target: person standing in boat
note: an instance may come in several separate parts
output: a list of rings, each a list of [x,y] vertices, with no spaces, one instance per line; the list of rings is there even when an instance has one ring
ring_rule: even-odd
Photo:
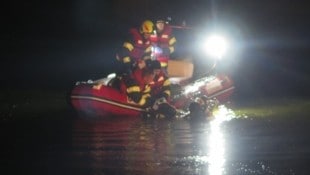
[[[144,67],[144,59],[148,59],[150,58],[151,50],[151,43],[149,39],[150,35],[152,34],[154,30],[154,26],[153,22],[149,20],[144,20],[139,28],[131,28],[129,31],[129,37],[127,38],[118,52],[116,56],[116,58],[121,64],[121,69],[120,74],[130,74],[130,73],[134,68],[139,66],[140,68]]]
[[[167,21],[163,20],[163,18],[158,18],[160,19],[156,20],[155,27],[155,32],[150,36],[150,40],[152,44],[153,48],[153,53],[152,53],[157,60],[161,62],[161,66],[166,72],[168,64],[168,62],[169,58],[170,60],[170,56],[175,50],[176,37],[173,35],[172,28],[168,23]]]

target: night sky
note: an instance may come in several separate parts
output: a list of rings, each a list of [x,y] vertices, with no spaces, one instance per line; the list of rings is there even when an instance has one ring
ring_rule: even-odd
[[[193,43],[197,38],[197,32],[215,26],[230,32],[234,39],[234,46],[239,49],[238,54],[232,55],[230,72],[234,78],[237,85],[246,92],[250,93],[250,89],[258,89],[261,94],[273,94],[281,89],[283,94],[290,92],[294,95],[309,95],[310,84],[309,79],[310,56],[309,52],[310,40],[310,6],[304,1],[278,0],[279,1],[263,0],[173,0],[169,1],[165,0],[150,1],[146,0],[66,0],[58,2],[49,0],[45,1],[10,1],[2,6],[8,10],[2,11],[1,20],[1,80],[6,88],[15,87],[30,88],[34,86],[43,88],[65,89],[76,81],[99,78],[114,70],[116,48],[120,46],[129,28],[138,24],[145,19],[154,19],[168,16],[172,18],[171,23],[178,25],[185,21],[187,25],[197,29],[189,31],[176,31],[180,46],[187,46],[186,42]]]

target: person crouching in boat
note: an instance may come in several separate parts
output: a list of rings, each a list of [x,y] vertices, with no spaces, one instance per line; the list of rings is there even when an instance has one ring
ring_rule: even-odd
[[[122,77],[121,82],[121,92],[125,93],[128,97],[129,99],[143,107],[146,108],[152,105],[153,101],[151,97],[151,89],[150,84],[153,80],[154,78],[154,74],[153,70],[145,68],[139,69],[141,68],[136,68],[130,75],[124,76]]]
[[[170,102],[171,90],[171,83],[168,76],[167,75],[161,66],[161,65],[160,61],[156,60],[153,60],[150,65],[151,69],[153,69],[155,76],[154,74],[154,79],[152,83],[151,81],[151,95],[156,98],[160,98],[164,97],[168,102]]]
[[[176,112],[175,108],[169,104],[165,98],[156,96],[152,96],[151,92],[151,84],[154,80],[155,76],[154,69],[150,67],[145,67],[141,69],[137,68],[129,75],[131,76],[126,76],[122,78],[122,80],[121,91],[127,94],[128,98],[132,100],[134,102],[138,104],[145,109],[150,113],[154,112],[154,114],[164,115],[168,117],[172,117],[175,116]]]
[[[157,109],[158,117],[162,117],[163,116],[168,117],[172,117],[176,115],[176,111],[175,107],[170,104],[171,98],[170,100],[171,94],[171,83],[165,71],[165,68],[161,67],[161,63],[157,60],[153,60],[150,65],[151,69],[153,69],[153,71],[155,75],[153,81],[150,85],[151,85],[151,93],[152,97],[156,99],[156,100],[153,105],[152,109]]]

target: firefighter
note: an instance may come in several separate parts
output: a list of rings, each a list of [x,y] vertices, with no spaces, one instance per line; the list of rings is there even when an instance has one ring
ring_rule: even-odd
[[[135,68],[130,75],[123,76],[121,80],[121,92],[125,93],[128,97],[129,99],[143,107],[148,107],[152,105],[154,101],[151,97],[151,89],[150,84],[153,80],[154,78],[154,74],[153,70],[145,68],[139,69],[141,68]]]
[[[161,67],[161,65],[159,61],[157,60],[153,60],[150,66],[153,70],[155,75],[154,76],[153,82],[151,84],[151,89],[152,89],[151,93],[152,97],[157,98],[159,98],[164,97],[168,102],[170,101],[171,91],[171,83],[168,76],[166,74]]]
[[[151,44],[149,40],[150,35],[151,35],[154,30],[154,26],[153,22],[149,20],[144,20],[139,28],[131,28],[129,31],[129,35],[128,39],[126,39],[116,56],[117,60],[121,62],[121,73],[123,73],[130,74],[130,73],[133,69],[133,68],[137,67],[139,62],[144,59],[150,58],[151,50]]]
[[[156,54],[156,59],[160,61],[161,65],[161,67],[165,69],[166,71],[168,64],[168,60],[170,59],[170,55],[175,52],[175,47],[176,39],[173,35],[172,29],[171,26],[164,20],[160,19],[156,21],[155,26],[156,30],[155,30],[154,34],[151,35],[150,39],[152,43],[152,44],[155,48],[155,49],[152,50],[156,52],[156,48],[159,50],[158,53],[154,53]]]
[[[125,93],[128,97],[131,100],[142,107],[150,114],[162,114],[168,117],[172,117],[175,116],[176,112],[175,108],[169,104],[165,98],[163,97],[155,97],[151,95],[152,89],[151,84],[154,80],[155,76],[154,70],[151,68],[146,67],[141,69],[139,68],[134,69],[134,70],[130,76],[126,76],[122,78],[121,92]]]

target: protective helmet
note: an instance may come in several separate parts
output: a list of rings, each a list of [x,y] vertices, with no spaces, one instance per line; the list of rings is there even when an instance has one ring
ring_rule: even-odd
[[[156,23],[166,23],[166,21],[164,19],[160,18],[156,20]]]
[[[145,20],[142,24],[140,30],[142,33],[152,33],[154,29],[154,25],[152,21],[148,20]]]
[[[152,60],[150,67],[153,69],[161,69],[161,65],[159,61],[157,60]]]
[[[168,17],[165,15],[159,15],[158,17],[157,15],[156,22],[157,23],[169,23],[170,19],[171,21],[170,17]]]

